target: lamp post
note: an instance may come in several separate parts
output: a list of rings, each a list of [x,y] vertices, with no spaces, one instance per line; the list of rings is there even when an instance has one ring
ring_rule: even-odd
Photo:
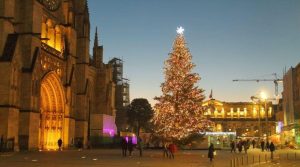
[[[261,122],[260,117],[261,113],[260,112],[262,108],[261,105],[260,98],[259,98],[255,96],[251,96],[251,99],[255,105],[256,102],[253,100],[257,100],[259,108],[258,109],[258,141],[260,141],[262,128],[261,127]]]
[[[261,134],[261,132],[262,130],[260,117],[261,113],[260,112],[262,109],[262,104],[264,104],[264,109],[266,113],[265,112],[266,128],[266,138],[268,142],[269,133],[268,118],[267,102],[268,98],[266,93],[262,91],[260,94],[260,97],[252,96],[251,97],[252,101],[257,100],[258,103],[260,107],[259,108],[258,114],[259,130],[259,141],[261,137],[262,132]],[[265,103],[262,103],[263,102]]]
[[[268,117],[267,100],[268,98],[266,93],[262,91],[260,94],[261,98],[264,103],[265,116],[266,124],[266,141],[268,141],[269,133]]]

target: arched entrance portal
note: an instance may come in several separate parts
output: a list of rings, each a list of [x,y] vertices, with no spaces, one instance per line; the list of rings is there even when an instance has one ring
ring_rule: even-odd
[[[40,119],[40,149],[56,150],[58,147],[57,143],[58,139],[63,138],[64,116],[64,95],[60,80],[55,72],[50,72],[42,79],[41,86],[41,90],[40,97],[41,101],[40,106],[41,106],[40,111],[41,114]]]

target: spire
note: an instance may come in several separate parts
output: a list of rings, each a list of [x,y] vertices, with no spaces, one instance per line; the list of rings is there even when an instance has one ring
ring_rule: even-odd
[[[96,26],[95,36],[94,43],[94,47],[98,47],[99,46],[98,43],[98,37],[97,28]]]
[[[210,99],[213,99],[213,92],[212,88],[209,96]]]

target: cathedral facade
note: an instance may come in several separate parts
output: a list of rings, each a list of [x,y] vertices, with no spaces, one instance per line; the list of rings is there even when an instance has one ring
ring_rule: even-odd
[[[64,147],[70,147],[80,142],[85,146],[90,142],[90,138],[94,138],[98,136],[112,135],[116,132],[115,119],[115,85],[112,79],[112,66],[103,63],[103,46],[99,46],[97,30],[94,44],[92,58],[89,53],[90,43],[90,24],[87,0],[0,0],[0,105],[0,135],[3,140],[12,142],[15,150],[57,149],[57,140],[62,138]]]

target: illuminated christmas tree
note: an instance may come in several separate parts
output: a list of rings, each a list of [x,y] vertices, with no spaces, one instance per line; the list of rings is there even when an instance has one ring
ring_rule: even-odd
[[[177,36],[174,42],[172,53],[169,54],[169,58],[165,62],[164,72],[165,74],[165,82],[161,84],[162,92],[162,96],[154,98],[158,101],[154,106],[155,110],[153,121],[156,133],[165,138],[169,138],[179,140],[206,130],[212,123],[206,119],[203,114],[204,109],[201,105],[202,101],[204,100],[203,89],[198,88],[196,85],[200,78],[198,74],[192,72],[192,69],[196,66],[191,61],[192,57],[186,45],[183,33],[184,29],[180,26],[177,30]]]

